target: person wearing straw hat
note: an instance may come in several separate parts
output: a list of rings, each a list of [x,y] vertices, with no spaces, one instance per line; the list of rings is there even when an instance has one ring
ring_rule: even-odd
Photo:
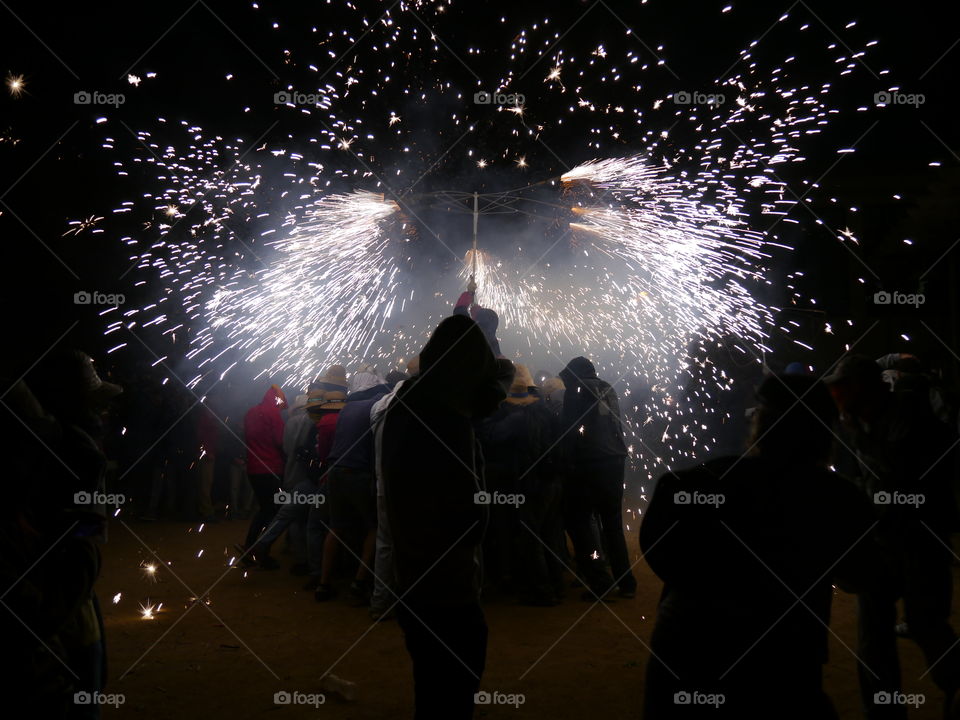
[[[525,365],[517,364],[509,393],[497,412],[481,422],[478,432],[484,454],[487,491],[491,498],[491,519],[484,546],[485,572],[491,582],[517,593],[522,604],[541,606],[557,605],[562,591],[562,567],[557,559],[562,541],[561,491],[556,447],[558,420],[536,393],[535,381]]]

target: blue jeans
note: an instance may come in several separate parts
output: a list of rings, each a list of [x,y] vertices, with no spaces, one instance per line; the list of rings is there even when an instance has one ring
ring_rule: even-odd
[[[272,545],[288,528],[296,562],[304,562],[307,556],[305,533],[310,506],[306,504],[293,503],[279,504],[279,509],[268,528],[260,539],[259,544],[269,549]],[[316,484],[308,480],[304,480],[293,489],[293,493],[301,496],[315,494],[320,494]]]

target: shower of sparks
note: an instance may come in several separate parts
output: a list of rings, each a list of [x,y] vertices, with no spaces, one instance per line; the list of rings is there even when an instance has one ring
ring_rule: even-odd
[[[719,346],[757,366],[772,333],[784,334],[804,349],[792,326],[759,299],[776,253],[790,252],[791,241],[776,234],[810,220],[777,173],[803,163],[805,143],[821,142],[844,97],[843,77],[864,70],[865,55],[875,44],[847,25],[843,42],[825,32],[816,43],[808,12],[785,13],[763,42],[780,63],[757,59],[759,40],[750,42],[724,80],[701,90],[709,100],[679,103],[682,87],[652,96],[645,78],[668,83],[663,46],[638,48],[629,37],[596,45],[585,54],[566,46],[566,36],[551,18],[515,28],[505,16],[486,47],[470,48],[464,57],[496,80],[476,90],[526,96],[514,103],[480,103],[444,75],[449,62],[440,23],[464,21],[444,4],[405,0],[374,19],[344,0],[348,28],[304,29],[270,21],[275,33],[307,32],[311,41],[280,35],[291,76],[278,110],[304,119],[304,130],[261,142],[213,135],[186,120],[158,118],[155,129],[137,131],[134,155],[121,154],[118,139],[105,137],[103,148],[117,151],[117,174],[154,177],[157,184],[115,207],[111,220],[130,219],[118,236],[130,254],[135,283],[159,288],[151,302],[107,315],[107,333],[152,329],[167,342],[161,354],[189,367],[188,386],[220,380],[240,364],[258,376],[302,389],[326,364],[374,361],[385,371],[417,352],[475,265],[461,238],[436,237],[457,260],[420,267],[405,244],[412,237],[431,239],[402,200],[423,192],[433,171],[466,177],[465,184],[503,172],[525,179],[549,165],[556,175],[536,184],[553,195],[554,222],[565,229],[563,262],[536,248],[483,245],[484,220],[476,263],[479,303],[498,311],[503,351],[509,356],[559,370],[571,351],[601,358],[600,371],[619,384],[633,458],[648,476],[711,450],[719,397],[735,383],[710,357]],[[825,56],[837,70],[815,83],[794,76],[794,70]],[[808,307],[816,301],[801,295],[799,270],[786,278],[793,305]],[[567,171],[562,158],[546,147],[597,159]],[[413,97],[421,107],[437,109],[429,122],[402,112]],[[540,83],[520,83],[541,57]],[[856,245],[854,230],[836,227],[834,234]],[[328,64],[348,55],[352,60],[330,74]],[[809,183],[802,196],[809,202],[819,187]],[[571,135],[572,120],[589,129]],[[831,147],[851,151],[847,137]]]
[[[9,74],[6,79],[6,84],[9,92],[12,97],[17,98],[21,97],[24,92],[26,83],[23,75],[17,75]]]

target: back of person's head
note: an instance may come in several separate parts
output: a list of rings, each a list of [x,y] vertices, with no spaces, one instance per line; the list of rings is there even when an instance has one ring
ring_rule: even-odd
[[[812,376],[794,375],[771,375],[764,379],[757,391],[757,405],[753,418],[753,427],[749,444],[757,455],[775,460],[825,465],[829,462],[834,438],[832,426],[837,416],[837,409],[826,386]]]

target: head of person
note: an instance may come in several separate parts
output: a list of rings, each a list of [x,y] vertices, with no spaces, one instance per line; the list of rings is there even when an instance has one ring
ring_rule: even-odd
[[[558,377],[549,377],[543,382],[542,391],[544,398],[550,401],[562,401],[565,386],[562,380]]]
[[[874,360],[864,355],[853,354],[843,357],[833,371],[824,380],[837,406],[842,414],[857,418],[866,417],[875,408],[882,404],[884,398],[889,396],[890,387],[883,380],[882,369]]]
[[[559,377],[566,387],[581,385],[584,381],[596,379],[597,375],[595,367],[590,360],[582,356],[578,356],[568,362],[566,366],[560,373]]]
[[[535,382],[527,366],[519,363],[515,365],[515,373],[511,384],[509,388],[509,393],[506,402],[510,404],[519,405],[533,404],[539,401],[538,397],[530,392],[531,388],[536,387]]]
[[[265,393],[262,402],[267,405],[274,406],[279,410],[284,410],[288,408],[288,405],[286,397],[281,387],[276,384],[272,384]]]
[[[398,383],[410,378],[406,373],[399,370],[391,370],[387,375],[384,382],[391,388],[395,387]]]
[[[834,437],[832,427],[837,415],[837,409],[825,385],[813,377],[801,375],[770,375],[762,381],[756,393],[757,405],[752,417],[753,423],[749,444],[755,454],[789,463],[804,463],[826,466],[830,461]]]
[[[348,393],[348,384],[346,370],[343,365],[336,364],[328,367],[323,375],[319,377],[311,384],[309,389]]]
[[[352,373],[348,381],[348,393],[354,393],[361,392],[375,386],[383,384],[384,381],[378,376],[373,365],[363,364]]]
[[[101,379],[90,356],[78,349],[59,352],[53,352],[41,360],[30,372],[28,376],[30,387],[43,409],[62,420],[66,420],[88,430],[97,427],[99,415],[107,408],[110,401],[122,392],[121,386]]]
[[[419,386],[422,392],[439,402],[447,405],[466,417],[482,417],[494,411],[506,395],[505,388],[498,383],[498,369],[497,362],[480,326],[473,320],[462,315],[454,315],[444,319],[437,327],[419,355]]]

